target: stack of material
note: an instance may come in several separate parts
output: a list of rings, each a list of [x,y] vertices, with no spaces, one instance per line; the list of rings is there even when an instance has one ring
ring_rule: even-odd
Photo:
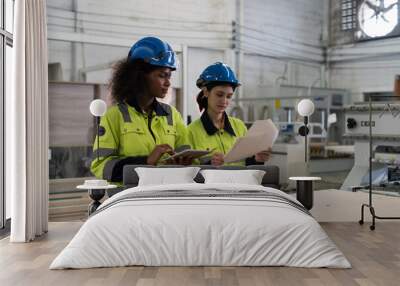
[[[86,190],[80,190],[76,189],[76,186],[82,183],[86,178],[71,178],[67,179],[60,179],[50,180],[49,195],[49,221],[64,221],[83,220],[87,218],[87,208],[91,201],[88,195]]]

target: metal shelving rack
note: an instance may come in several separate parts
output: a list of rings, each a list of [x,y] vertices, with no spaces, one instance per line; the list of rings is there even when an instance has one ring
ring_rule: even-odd
[[[372,216],[372,224],[370,227],[371,230],[375,230],[375,221],[376,219],[387,220],[393,220],[400,219],[400,217],[384,217],[376,215],[374,205],[373,207],[372,192],[372,169],[373,157],[372,159],[373,153],[373,147],[372,124],[372,96],[370,96],[369,99],[369,183],[368,187],[369,191],[369,203],[367,204],[362,204],[361,209],[361,219],[359,220],[359,224],[362,225],[364,224],[364,208],[369,208],[370,212]],[[385,98],[392,98],[399,99],[399,96],[385,96]]]

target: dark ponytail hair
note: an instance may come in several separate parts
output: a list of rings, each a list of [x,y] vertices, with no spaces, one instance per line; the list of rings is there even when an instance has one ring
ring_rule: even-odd
[[[207,110],[208,105],[208,101],[207,97],[204,96],[204,91],[202,90],[197,96],[196,100],[199,107],[200,112],[204,111],[202,110]]]
[[[151,72],[159,68],[159,67],[152,65],[147,63],[142,60],[135,60],[123,59],[116,63],[113,69],[113,73],[110,84],[111,94],[114,101],[118,103],[121,103],[125,101],[134,101],[137,99],[135,97],[146,92],[147,87],[146,85],[147,81],[145,76]]]
[[[199,107],[200,112],[204,111],[202,110],[207,110],[208,104],[208,98],[204,96],[204,92],[202,89],[198,95],[197,94],[196,100]],[[205,85],[203,86],[206,87],[206,88],[209,93],[214,87],[224,85],[232,86],[234,92],[237,86],[229,83],[219,82],[212,82]]]

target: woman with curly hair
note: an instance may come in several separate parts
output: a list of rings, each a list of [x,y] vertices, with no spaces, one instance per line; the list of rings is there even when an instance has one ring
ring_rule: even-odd
[[[156,99],[165,97],[171,84],[170,79],[172,71],[176,70],[176,63],[175,54],[169,44],[155,37],[146,37],[135,43],[130,50],[127,58],[120,61],[115,67],[110,86],[113,100],[116,104],[109,108],[101,120],[99,131],[99,148],[94,144],[93,160],[91,166],[91,170],[98,178],[102,178],[112,182],[122,182],[122,169],[125,164],[141,164],[156,165],[165,154],[174,154],[174,149],[188,144],[186,127],[179,112],[172,106],[160,102]],[[168,161],[172,163],[186,165],[191,163],[190,157],[177,162]]]

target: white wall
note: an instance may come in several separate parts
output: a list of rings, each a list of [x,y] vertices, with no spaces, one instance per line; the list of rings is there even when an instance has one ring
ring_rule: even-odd
[[[48,21],[49,63],[62,62],[64,80],[79,80],[78,70],[83,68],[91,70],[104,68],[104,73],[88,74],[91,81],[102,82],[109,76],[110,70],[106,68],[109,63],[126,56],[131,45],[140,38],[149,35],[157,36],[165,40],[179,51],[182,45],[187,45],[195,47],[210,47],[224,49],[230,47],[231,29],[234,8],[230,4],[230,0],[215,0],[201,1],[197,0],[185,1],[145,1],[135,0],[125,1],[91,0],[68,1],[48,0]],[[78,13],[71,12],[72,8],[80,12]]]
[[[242,93],[244,97],[259,97],[268,96],[265,92],[265,87],[274,86],[277,78],[283,75],[286,69],[286,79],[285,84],[308,86],[320,76],[321,65],[323,61],[322,43],[324,24],[324,12],[326,1],[317,0],[285,1],[263,0],[244,1],[244,25],[241,36],[243,54],[243,70],[241,76],[243,87]]]
[[[324,11],[327,1],[322,0],[288,0],[284,1],[266,0],[253,0],[251,1],[244,1],[244,26],[242,32],[243,48],[245,52],[258,53],[279,58],[284,58],[309,61],[322,62],[323,59],[322,54],[321,43],[324,20]]]
[[[158,36],[173,45],[180,53],[181,64],[186,63],[183,76],[182,69],[175,74],[174,87],[183,87],[185,82],[186,112],[195,119],[199,114],[193,99],[198,90],[195,86],[195,81],[200,73],[207,65],[219,60],[225,61],[235,69],[240,65],[240,70],[236,70],[243,85],[239,90],[240,96],[269,96],[263,91],[266,86],[273,86],[277,77],[281,76],[286,67],[286,84],[301,85],[307,86],[319,78],[323,59],[324,18],[328,0],[288,0],[284,1],[266,0],[212,0],[146,1],[72,0],[66,1],[48,0],[48,19],[49,59],[50,63],[61,62],[64,80],[83,80],[79,71],[86,71],[86,81],[106,83],[110,75],[110,62],[126,56],[130,45],[142,36],[153,35]],[[238,23],[238,36],[235,42],[232,38],[232,20]],[[240,53],[236,58],[232,47],[234,41]],[[71,12],[78,9],[79,13]],[[188,53],[183,56],[182,51]]]
[[[325,24],[324,19],[327,1],[315,0],[285,1],[263,0],[244,1],[244,23],[241,33],[241,48],[243,52],[243,62],[240,79],[243,83],[239,96],[250,98],[259,97],[274,97],[278,96],[273,87],[280,84],[307,86],[313,83],[316,79],[321,78],[321,67],[323,60],[323,48],[324,28]],[[245,120],[247,116],[248,104],[253,106],[256,119],[260,114],[266,102],[257,101],[243,104]],[[281,81],[276,79],[284,75],[287,80]]]
[[[330,63],[330,82],[333,87],[338,88],[345,88],[351,91],[352,101],[361,101],[363,92],[392,92],[394,87],[394,78],[396,74],[400,74],[400,38],[379,40],[361,43],[349,44],[352,38],[348,33],[340,31],[340,21],[337,19],[340,14],[340,0],[331,0],[331,7],[331,47],[328,51],[328,59]]]

